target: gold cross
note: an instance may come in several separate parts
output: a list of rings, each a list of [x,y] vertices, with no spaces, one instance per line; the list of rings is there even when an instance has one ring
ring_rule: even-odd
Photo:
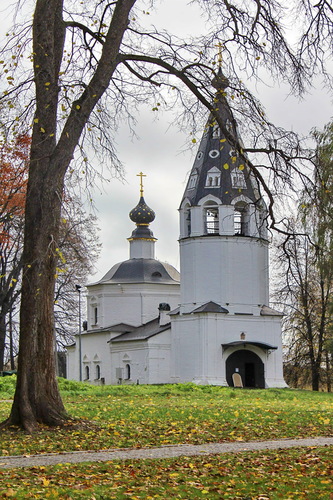
[[[142,198],[143,194],[143,177],[146,177],[146,175],[141,172],[140,173],[136,175],[140,177],[140,195]]]
[[[222,43],[220,42],[215,46],[218,47],[218,65],[220,69],[222,67],[222,63],[223,59],[222,52],[224,47]]]

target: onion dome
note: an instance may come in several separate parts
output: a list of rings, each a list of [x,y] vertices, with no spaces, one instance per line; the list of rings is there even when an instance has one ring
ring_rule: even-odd
[[[212,86],[219,91],[226,89],[229,85],[229,81],[228,79],[223,73],[221,68],[220,67],[216,76],[215,76],[211,82]]]
[[[142,195],[138,204],[138,205],[130,211],[129,216],[132,221],[138,226],[143,226],[141,225],[148,226],[155,218],[155,212],[146,204],[144,199]]]

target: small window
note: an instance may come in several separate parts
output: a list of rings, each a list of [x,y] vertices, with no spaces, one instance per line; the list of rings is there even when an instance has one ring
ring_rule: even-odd
[[[209,152],[209,156],[214,159],[218,157],[219,155],[219,151],[217,150],[212,150]]]
[[[197,183],[198,175],[199,174],[195,173],[190,176],[187,189],[193,189],[195,188]]]
[[[96,367],[96,379],[99,380],[101,375],[100,365],[97,364]]]
[[[207,173],[207,175],[205,187],[218,187],[220,186],[221,172],[218,167],[212,167]]]
[[[90,373],[89,366],[85,366],[85,379],[88,380],[89,380],[90,376]]]
[[[160,272],[156,271],[152,273],[152,277],[154,278],[158,278],[163,276],[162,275]]]
[[[212,135],[213,138],[219,138],[220,136],[220,130],[218,125],[217,124],[213,126],[213,130]]]
[[[245,177],[243,172],[237,168],[236,168],[231,171],[231,177],[232,187],[238,189],[246,189],[246,182]]]
[[[94,324],[98,324],[98,308],[96,307],[94,307]]]
[[[130,380],[131,376],[131,368],[129,364],[126,364],[125,369],[125,378],[126,380]]]

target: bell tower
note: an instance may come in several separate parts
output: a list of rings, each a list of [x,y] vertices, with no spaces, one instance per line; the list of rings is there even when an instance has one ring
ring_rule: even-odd
[[[228,134],[223,133],[212,114],[209,118],[189,178],[180,207],[180,257],[182,278],[181,283],[181,311],[186,313],[211,300],[232,312],[256,314],[263,305],[268,303],[268,248],[265,204],[259,193],[258,184],[250,170],[245,156],[239,154],[234,145],[241,143],[237,130],[237,126],[226,98],[226,89],[229,83],[220,70],[213,83],[217,89],[216,100],[219,116]]]
[[[240,374],[244,385],[254,387],[285,386],[282,374],[282,356],[280,318],[281,314],[268,307],[269,297],[267,210],[260,193],[258,182],[251,171],[246,155],[241,152],[241,140],[238,133],[237,125],[227,100],[228,80],[220,69],[212,83],[216,90],[216,108],[222,128],[213,115],[209,116],[180,206],[180,254],[181,292],[179,313],[173,316],[173,349],[176,380],[223,385],[232,385],[232,371]],[[233,353],[233,363],[226,361]]]

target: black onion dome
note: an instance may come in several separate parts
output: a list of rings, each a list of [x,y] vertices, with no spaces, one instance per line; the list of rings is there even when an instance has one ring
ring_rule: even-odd
[[[155,212],[146,204],[144,199],[142,195],[138,204],[135,208],[133,208],[129,214],[129,216],[132,221],[138,225],[147,225],[151,223],[155,218]]]
[[[223,73],[221,68],[219,68],[217,75],[213,78],[212,83],[211,81],[213,87],[219,91],[226,89],[229,85],[229,81],[228,79]]]

